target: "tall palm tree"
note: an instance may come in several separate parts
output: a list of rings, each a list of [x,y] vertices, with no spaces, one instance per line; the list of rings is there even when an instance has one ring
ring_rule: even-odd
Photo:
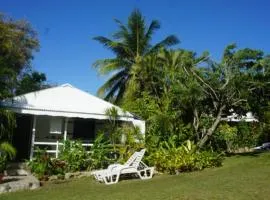
[[[151,41],[154,33],[156,30],[160,29],[160,23],[156,20],[151,21],[149,27],[146,23],[144,18],[139,10],[135,9],[131,14],[128,19],[127,26],[118,20],[115,20],[119,27],[119,30],[113,34],[112,39],[107,38],[102,36],[95,37],[94,40],[96,40],[115,54],[115,57],[96,61],[93,65],[98,69],[100,74],[105,75],[111,75],[111,77],[100,87],[97,94],[105,99],[113,101],[117,104],[121,99],[126,90],[129,81],[131,76],[131,70],[135,63],[140,61],[142,57],[156,51],[162,47],[168,47],[180,43],[176,36],[170,35],[160,42],[154,45],[151,45]]]

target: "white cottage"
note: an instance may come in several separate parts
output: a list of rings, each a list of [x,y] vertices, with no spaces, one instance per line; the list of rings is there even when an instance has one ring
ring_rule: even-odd
[[[88,93],[78,89],[69,84],[65,84],[59,86],[41,90],[14,97],[14,98],[5,100],[1,102],[1,106],[16,112],[17,126],[13,138],[13,143],[18,152],[18,159],[32,159],[36,146],[46,148],[48,153],[54,154],[57,158],[58,155],[59,145],[61,145],[61,141],[68,139],[79,139],[83,142],[83,146],[91,146],[96,134],[108,121],[108,117],[105,113],[106,110],[113,107],[117,109],[119,115],[118,120],[138,126],[140,129],[143,135],[145,131],[145,122],[128,112],[125,112],[117,106],[98,98]]]

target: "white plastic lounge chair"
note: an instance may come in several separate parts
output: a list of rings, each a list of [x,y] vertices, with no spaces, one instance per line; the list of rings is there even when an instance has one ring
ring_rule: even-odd
[[[139,152],[135,152],[123,165],[119,164],[113,164],[109,165],[107,169],[100,170],[94,171],[92,173],[96,179],[97,180],[101,182],[103,182],[103,176],[107,174],[107,171],[111,171],[117,167],[124,166],[129,166],[136,158]]]
[[[141,162],[145,152],[145,148],[139,152],[135,152],[128,160],[124,165],[116,164],[110,165],[106,170],[102,170],[94,172],[93,174],[98,181],[101,181],[108,185],[117,183],[119,181],[120,175],[125,174],[134,174],[138,176],[139,178],[143,180],[152,178],[154,169],[154,167],[148,167],[145,163]]]

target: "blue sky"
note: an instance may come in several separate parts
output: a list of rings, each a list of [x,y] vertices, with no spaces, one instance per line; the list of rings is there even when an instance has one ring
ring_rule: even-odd
[[[5,13],[16,19],[26,19],[32,24],[33,28],[37,31],[41,46],[40,50],[35,56],[33,63],[33,69],[46,73],[48,80],[52,83],[62,84],[68,82],[95,95],[98,88],[107,78],[98,76],[96,70],[92,67],[92,63],[97,59],[110,57],[113,55],[98,43],[92,39],[95,35],[110,36],[118,28],[112,19],[116,18],[120,20],[126,22],[128,16],[135,7],[140,9],[148,21],[155,19],[159,20],[162,26],[161,30],[156,33],[153,41],[155,42],[160,40],[169,34],[174,34],[178,36],[181,41],[180,48],[185,48],[200,53],[208,49],[214,59],[219,59],[225,46],[230,43],[236,42],[240,48],[249,47],[263,50],[270,55],[270,0],[199,0],[195,1],[189,0],[184,1],[180,0],[111,0],[104,1],[70,0],[48,0],[44,1],[32,0],[0,0],[0,11]]]

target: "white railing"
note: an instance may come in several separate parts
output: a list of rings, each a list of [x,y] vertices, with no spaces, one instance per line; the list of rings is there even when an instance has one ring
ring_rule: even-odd
[[[39,142],[35,141],[34,144],[34,146],[55,146],[55,150],[46,150],[47,153],[50,153],[55,154],[55,157],[58,158],[59,152],[59,146],[61,146],[64,144],[58,141],[54,142]],[[83,143],[82,146],[85,147],[93,146],[93,144],[89,143]],[[36,152],[36,151],[37,150],[33,151]]]

